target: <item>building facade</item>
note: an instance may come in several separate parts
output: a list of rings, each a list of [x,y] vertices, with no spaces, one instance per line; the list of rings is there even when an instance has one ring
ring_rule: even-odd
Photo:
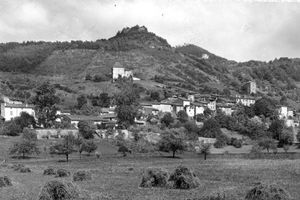
[[[4,119],[5,121],[9,121],[16,117],[19,117],[23,111],[35,117],[35,114],[34,105],[25,104],[21,103],[16,104],[14,103],[9,103],[3,102],[5,103],[1,103],[1,115]]]

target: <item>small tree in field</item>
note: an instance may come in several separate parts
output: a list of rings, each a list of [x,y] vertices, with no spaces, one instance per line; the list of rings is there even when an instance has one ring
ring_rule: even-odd
[[[9,154],[12,155],[21,155],[24,160],[25,156],[26,155],[31,155],[35,153],[37,154],[41,153],[40,152],[36,142],[34,141],[29,140],[25,139],[21,139],[20,141],[14,144],[13,145],[9,150]]]
[[[66,159],[67,163],[69,159],[69,154],[70,154],[75,151],[74,150],[75,137],[71,134],[70,134],[66,136],[65,137],[61,143],[55,145],[50,147],[50,154],[66,155]]]
[[[204,160],[206,160],[207,156],[210,152],[211,148],[211,144],[209,143],[205,143],[201,144],[199,151],[199,153],[204,155]]]
[[[271,149],[275,150],[273,149],[277,148],[276,141],[274,139],[268,138],[263,138],[259,140],[258,143],[258,147],[259,145],[262,149],[266,149],[267,151],[268,153],[270,149]]]
[[[175,158],[176,151],[177,152],[184,151],[186,147],[186,146],[184,143],[183,139],[173,133],[168,133],[163,136],[159,142],[158,145],[160,151],[169,152],[171,151],[172,153],[172,157]]]
[[[89,154],[95,151],[96,151],[97,147],[97,145],[92,141],[83,141],[81,145],[80,146],[79,150],[80,156],[82,152],[87,152]]]

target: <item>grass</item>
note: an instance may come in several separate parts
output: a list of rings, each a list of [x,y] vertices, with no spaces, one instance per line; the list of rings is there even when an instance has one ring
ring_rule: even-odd
[[[198,198],[202,196],[224,192],[239,199],[243,198],[248,190],[252,188],[258,182],[276,183],[287,189],[295,200],[300,198],[300,160],[257,160],[235,159],[212,159],[205,161],[200,157],[189,158],[184,156],[180,159],[175,159],[159,157],[130,157],[124,158],[119,155],[110,155],[97,159],[93,156],[80,159],[73,159],[69,163],[53,161],[45,161],[27,160],[23,162],[32,169],[32,173],[22,174],[13,170],[4,167],[0,168],[0,176],[8,175],[13,181],[13,187],[2,188],[0,199],[7,200],[14,199],[35,199],[39,193],[41,188],[47,181],[55,179],[67,180],[71,181],[72,177],[62,178],[56,178],[49,176],[43,176],[43,170],[49,166],[53,166],[70,170],[72,174],[78,170],[91,170],[93,179],[86,182],[75,182],[81,189],[86,191],[93,196],[97,196],[101,199],[147,199],[151,200],[170,199],[174,200]],[[198,188],[186,191],[185,190],[163,189],[144,189],[138,187],[140,183],[143,170],[149,167],[161,167],[171,171],[180,164],[193,168],[201,183]]]

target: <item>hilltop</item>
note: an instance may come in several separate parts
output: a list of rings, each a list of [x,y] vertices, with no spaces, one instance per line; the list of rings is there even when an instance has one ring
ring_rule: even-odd
[[[212,53],[200,47],[191,44],[178,47],[173,47],[164,39],[151,32],[145,26],[135,26],[130,28],[124,28],[111,38],[92,41],[48,42],[41,41],[37,42],[11,43],[0,44],[0,93],[11,96],[26,96],[26,92],[31,93],[34,88],[43,81],[47,80],[56,85],[63,98],[63,105],[73,103],[77,96],[82,93],[87,94],[105,92],[112,94],[119,89],[110,81],[112,68],[117,65],[133,71],[134,75],[142,80],[140,86],[147,90],[154,90],[156,83],[161,83],[160,87],[171,88],[172,91],[226,94],[234,94],[241,93],[240,86],[250,80],[256,81],[260,95],[276,96],[279,100],[283,95],[287,97],[289,101],[296,109],[299,105],[295,102],[300,100],[300,59],[281,58],[268,62],[257,61],[239,62],[226,59]],[[87,76],[97,77],[96,81],[86,80]]]

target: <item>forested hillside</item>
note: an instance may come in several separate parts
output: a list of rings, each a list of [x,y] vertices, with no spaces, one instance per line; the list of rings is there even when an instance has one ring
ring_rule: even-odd
[[[42,82],[47,80],[56,85],[66,102],[82,93],[88,94],[106,91],[111,94],[118,89],[110,80],[112,66],[123,66],[132,71],[136,77],[140,78],[148,83],[153,82],[158,82],[170,88],[182,88],[183,90],[204,93],[228,94],[228,90],[232,94],[241,93],[241,85],[250,80],[256,80],[260,94],[272,96],[279,99],[285,97],[295,105],[300,99],[300,91],[299,87],[300,77],[300,59],[281,58],[266,62],[257,61],[239,62],[228,60],[194,45],[186,45],[179,47],[171,47],[166,40],[148,31],[146,27],[135,26],[131,28],[125,28],[119,32],[112,38],[93,41],[47,42],[40,41],[36,42],[31,41],[22,43],[13,42],[0,44],[0,92],[6,95],[27,98],[35,87]],[[146,90],[150,90],[147,84],[140,84]]]

